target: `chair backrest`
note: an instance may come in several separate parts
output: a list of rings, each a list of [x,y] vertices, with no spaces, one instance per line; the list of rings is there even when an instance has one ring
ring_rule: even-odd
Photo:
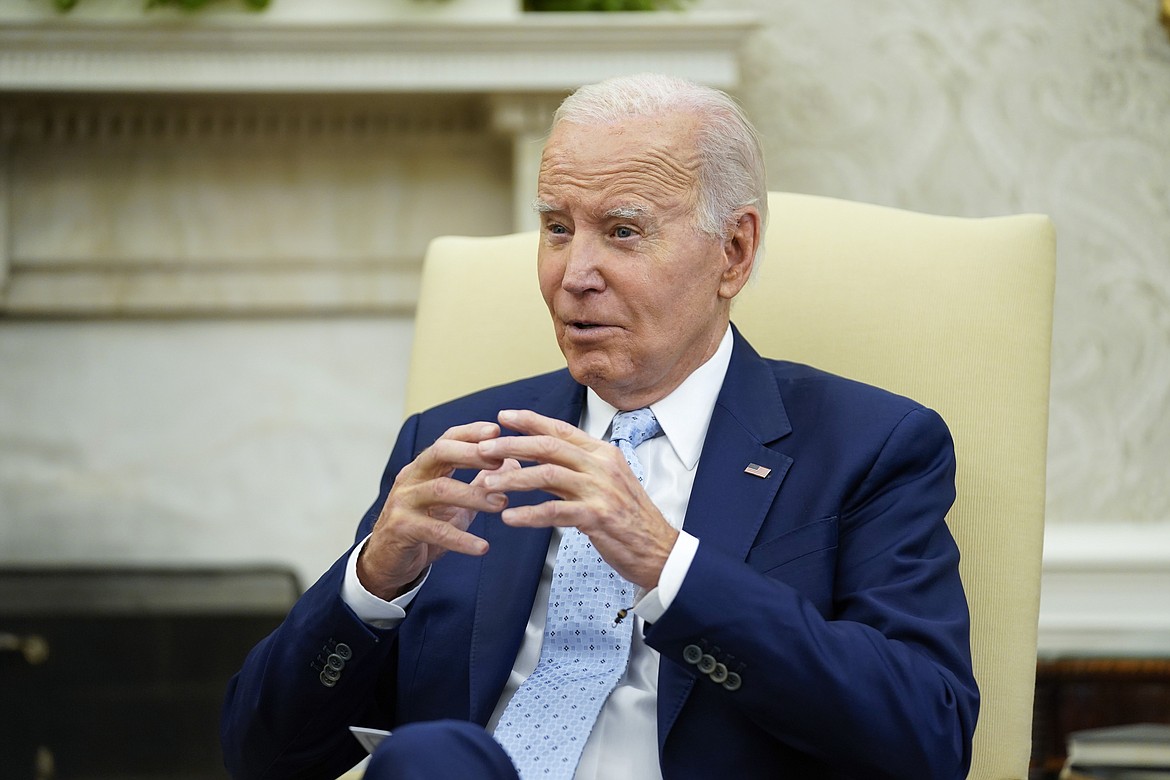
[[[1055,239],[1051,221],[1040,215],[971,219],[935,216],[815,196],[772,192],[765,258],[750,286],[737,298],[731,318],[762,355],[803,362],[910,396],[940,412],[952,430],[958,458],[957,501],[947,520],[962,551],[961,571],[972,613],[974,665],[982,696],[971,779],[1026,778],[1030,747],[1043,525]],[[489,238],[444,237],[432,241],[424,266],[407,396],[409,412],[486,386],[563,366],[535,276],[536,233]]]

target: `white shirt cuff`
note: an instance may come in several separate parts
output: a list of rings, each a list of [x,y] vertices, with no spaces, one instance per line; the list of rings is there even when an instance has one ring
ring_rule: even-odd
[[[386,601],[369,592],[362,584],[357,574],[357,559],[369,539],[368,535],[364,540],[353,549],[348,559],[341,591],[341,598],[363,622],[374,627],[383,629],[396,627],[406,616],[405,610],[414,598],[429,574],[429,570],[423,576],[416,587],[391,601]]]
[[[634,606],[633,612],[647,622],[652,623],[660,619],[676,598],[697,551],[699,540],[685,531],[680,530],[679,535],[660,574],[658,586],[645,594]]]

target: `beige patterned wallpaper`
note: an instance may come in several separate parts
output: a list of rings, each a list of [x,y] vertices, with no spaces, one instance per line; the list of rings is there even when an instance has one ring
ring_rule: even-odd
[[[979,216],[1034,210],[1052,215],[1058,231],[1058,272],[1052,389],[1048,515],[1050,523],[1170,521],[1170,39],[1159,24],[1156,0],[1052,0],[967,2],[960,0],[889,0],[806,2],[795,0],[706,0],[697,7],[752,9],[765,20],[764,29],[745,45],[743,99],[765,138],[773,188],[831,195],[938,213]]]

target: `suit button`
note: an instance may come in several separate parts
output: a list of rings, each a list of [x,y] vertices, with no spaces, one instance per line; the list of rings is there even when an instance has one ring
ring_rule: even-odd
[[[350,647],[345,643],[338,643],[334,649],[334,653],[339,656],[344,661],[348,661],[353,657],[353,653]]]
[[[335,686],[338,678],[332,678],[328,676],[324,670],[319,677],[320,682],[327,688],[331,688]]]
[[[321,671],[321,678],[330,680],[335,683],[341,678],[341,671],[331,667],[327,667]]]
[[[705,674],[709,674],[715,669],[717,662],[713,656],[709,654],[703,654],[698,664],[699,671]]]
[[[714,682],[718,684],[724,683],[728,679],[729,675],[727,667],[722,663],[717,663],[714,668],[709,674],[710,679]]]
[[[338,654],[334,653],[327,656],[326,663],[329,668],[339,671],[343,669],[345,665],[345,660]]]
[[[723,683],[724,688],[729,691],[737,691],[742,685],[742,679],[740,675],[734,672],[729,672],[726,679]]]
[[[683,651],[683,657],[686,662],[690,664],[698,664],[703,655],[701,648],[696,645],[692,644],[686,646]]]

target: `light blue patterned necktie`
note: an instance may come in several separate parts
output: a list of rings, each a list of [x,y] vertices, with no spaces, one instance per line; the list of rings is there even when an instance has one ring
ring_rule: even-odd
[[[522,780],[541,778],[571,780],[601,708],[623,675],[628,662],[633,620],[616,625],[613,618],[618,610],[631,606],[637,588],[616,573],[598,554],[586,535],[571,527],[563,532],[552,579],[543,643],[537,667],[515,693],[501,717],[494,734],[514,762]],[[613,418],[611,442],[617,445],[641,484],[645,475],[633,449],[663,431],[648,407],[628,412],[620,412]]]

